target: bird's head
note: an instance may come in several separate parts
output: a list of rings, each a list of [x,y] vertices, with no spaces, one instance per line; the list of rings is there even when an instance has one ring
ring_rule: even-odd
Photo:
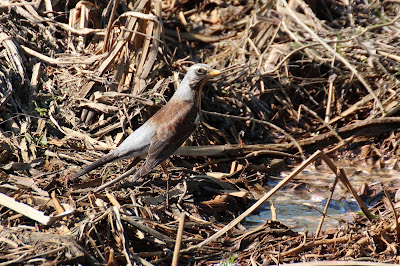
[[[190,67],[183,81],[181,82],[187,82],[193,90],[201,90],[201,89],[208,80],[213,76],[219,75],[221,72],[212,68],[209,66],[205,64],[195,64]]]
[[[181,98],[185,98],[188,100],[193,99],[194,97],[199,99],[201,96],[201,92],[204,85],[211,77],[221,74],[221,72],[212,68],[205,64],[193,64],[188,70],[177,91],[176,92],[177,96],[181,96]]]

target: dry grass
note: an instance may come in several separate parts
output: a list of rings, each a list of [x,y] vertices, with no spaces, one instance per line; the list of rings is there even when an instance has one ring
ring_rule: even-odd
[[[266,180],[269,174],[319,149],[332,156],[350,151],[360,160],[371,160],[372,164],[387,168],[385,158],[398,156],[399,116],[400,97],[398,75],[400,67],[399,4],[394,1],[355,1],[347,5],[345,1],[220,1],[137,1],[133,4],[120,1],[98,1],[94,4],[87,1],[64,1],[18,2],[0,0],[0,177],[3,200],[15,203],[16,209],[34,206],[18,213],[11,208],[1,207],[0,264],[41,262],[109,264],[143,263],[171,264],[179,218],[183,212],[188,218],[183,230],[182,249],[188,249],[206,239],[240,214],[256,196],[252,191]],[[119,162],[97,170],[86,179],[70,180],[71,173],[112,149],[160,108],[171,96],[188,66],[194,62],[204,62],[222,71],[224,75],[209,83],[203,94],[203,118],[200,127],[171,160],[170,167],[173,178],[169,195],[170,206],[165,206],[166,187],[159,170],[133,186],[127,183],[77,203],[77,199],[105,180],[125,173],[127,161]],[[237,262],[267,264],[283,262],[369,257],[373,260],[398,263],[394,212],[381,212],[390,203],[387,198],[371,211],[382,218],[371,222],[363,221],[315,239],[295,233],[278,222],[269,222],[245,235],[242,227],[236,227],[222,239],[217,239],[200,249],[181,254],[180,263],[187,264],[217,262],[233,253],[239,254]]]

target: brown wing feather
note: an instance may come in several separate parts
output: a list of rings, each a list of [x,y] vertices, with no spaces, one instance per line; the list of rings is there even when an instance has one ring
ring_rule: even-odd
[[[156,133],[152,139],[144,165],[139,169],[141,177],[149,172],[156,166],[165,160],[174,152],[178,149],[196,128],[196,120],[198,113],[196,105],[191,102],[183,102],[185,103],[175,102],[170,104],[167,109],[159,117],[155,117],[159,122],[163,121],[158,128]]]

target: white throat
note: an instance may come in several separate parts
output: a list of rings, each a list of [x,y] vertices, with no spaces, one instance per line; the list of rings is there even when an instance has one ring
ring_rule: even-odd
[[[188,80],[185,77],[174,94],[172,98],[182,101],[189,101],[194,100],[195,96],[193,91],[190,87]]]

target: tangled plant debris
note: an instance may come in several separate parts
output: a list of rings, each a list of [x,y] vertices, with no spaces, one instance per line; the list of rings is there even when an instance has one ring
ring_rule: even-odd
[[[398,250],[399,233],[396,188],[383,185],[378,189],[364,188],[364,199],[382,195],[376,203],[363,213],[355,213],[355,220],[337,228],[320,228],[323,233],[296,231],[274,218],[254,227],[244,224],[241,220],[255,203],[270,193],[264,186],[270,178],[285,169],[309,163],[315,154],[321,155],[347,190],[357,199],[357,189],[345,184],[346,173],[334,165],[327,156],[377,169],[386,168],[397,169],[399,149],[399,74],[400,65],[399,12],[400,4],[394,1],[315,1],[311,0],[273,1],[175,1],[171,0],[107,1],[39,1],[33,2],[0,0],[0,264],[58,263],[63,264],[109,264],[179,265],[226,264],[260,265],[323,260],[367,260],[371,262],[399,263]],[[203,90],[201,125],[167,163],[170,174],[169,190],[159,168],[133,184],[128,180],[98,193],[90,193],[103,183],[119,176],[138,161],[126,160],[108,165],[82,178],[72,179],[73,173],[113,149],[169,100],[187,69],[193,62],[205,62],[224,74],[213,80]]]

